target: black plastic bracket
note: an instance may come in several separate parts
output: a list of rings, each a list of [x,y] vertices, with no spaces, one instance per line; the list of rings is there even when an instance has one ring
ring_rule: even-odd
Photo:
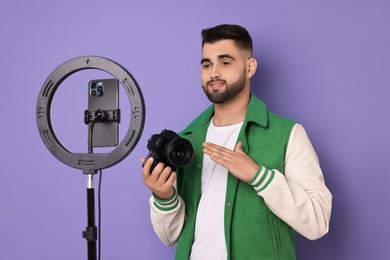
[[[82,235],[87,241],[92,242],[97,240],[97,227],[95,226],[93,227],[87,227],[85,231],[83,231]]]
[[[94,111],[85,110],[84,113],[84,120],[85,124],[88,124],[93,121],[100,122],[116,122],[120,123],[120,118],[121,116],[120,109],[114,110],[99,110],[101,109]]]

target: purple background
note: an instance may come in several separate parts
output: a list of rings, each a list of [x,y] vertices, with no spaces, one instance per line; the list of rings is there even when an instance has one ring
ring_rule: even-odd
[[[209,104],[200,87],[200,29],[222,23],[237,23],[247,27],[254,39],[254,54],[259,62],[259,69],[252,83],[252,91],[266,102],[270,110],[301,122],[306,128],[320,158],[327,183],[334,196],[330,232],[323,238],[313,242],[297,235],[297,259],[390,259],[389,162],[390,62],[390,3],[386,1],[274,1],[224,1],[220,0],[174,1],[77,0],[57,1],[1,0],[0,5],[1,136],[0,179],[0,259],[87,259],[86,241],[80,236],[87,223],[85,187],[87,178],[82,173],[59,162],[45,147],[38,133],[35,116],[35,108],[39,91],[48,75],[60,64],[72,58],[85,55],[97,55],[113,59],[127,68],[138,81],[146,101],[146,123],[142,137],[134,151],[123,162],[103,171],[102,202],[102,259],[173,259],[175,249],[164,247],[153,232],[149,219],[148,198],[151,192],[144,186],[141,176],[139,158],[147,154],[146,143],[150,135],[167,128],[177,131],[183,128]],[[56,133],[63,144],[73,151],[86,152],[86,127],[82,121],[83,112],[87,105],[87,80],[108,76],[94,71],[83,71],[66,80],[56,94],[52,115]],[[127,98],[122,89],[121,107],[125,116]],[[128,119],[121,126],[121,133],[127,131]]]

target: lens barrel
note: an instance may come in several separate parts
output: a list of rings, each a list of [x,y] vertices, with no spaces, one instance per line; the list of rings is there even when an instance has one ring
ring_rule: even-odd
[[[159,162],[163,162],[167,166],[171,167],[173,171],[178,167],[184,167],[190,163],[194,156],[194,150],[191,143],[186,139],[182,138],[177,134],[170,130],[164,129],[160,134],[152,135],[148,142],[147,147],[149,150],[146,160],[150,157],[153,157],[155,161],[154,162],[151,168],[151,172]]]
[[[188,164],[192,160],[193,156],[193,148],[190,142],[187,140],[183,138],[177,138],[168,143],[166,152],[168,161],[173,165],[177,167],[182,167]]]

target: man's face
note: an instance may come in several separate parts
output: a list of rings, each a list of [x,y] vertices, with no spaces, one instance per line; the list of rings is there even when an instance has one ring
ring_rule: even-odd
[[[207,43],[203,46],[201,63],[202,87],[210,101],[216,104],[224,104],[236,98],[245,88],[249,88],[249,80],[247,77],[247,62],[250,57],[250,52],[238,48],[233,40],[222,40],[212,44]]]

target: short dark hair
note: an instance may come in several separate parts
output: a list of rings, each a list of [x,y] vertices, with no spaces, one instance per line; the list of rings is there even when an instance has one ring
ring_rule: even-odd
[[[208,28],[203,29],[201,34],[202,36],[202,49],[205,43],[214,43],[221,40],[234,40],[238,47],[247,50],[253,51],[252,39],[248,31],[243,27],[238,25],[228,24],[222,24],[214,27]]]

